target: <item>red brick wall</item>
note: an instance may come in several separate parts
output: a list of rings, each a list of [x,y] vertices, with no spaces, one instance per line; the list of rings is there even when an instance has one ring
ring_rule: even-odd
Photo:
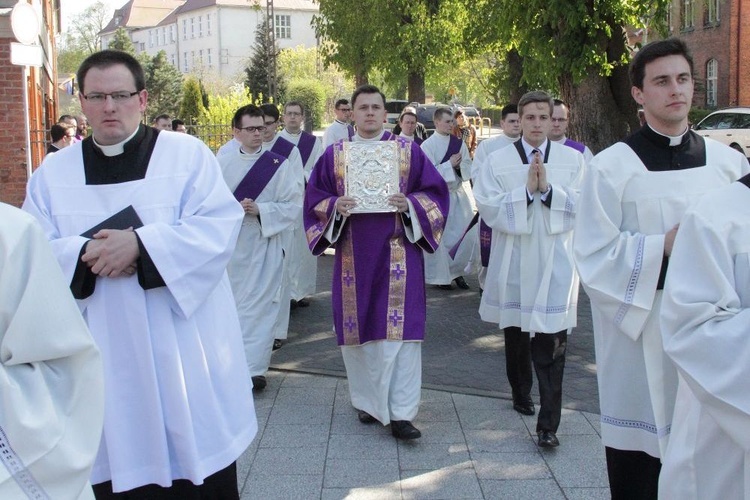
[[[735,46],[739,49],[737,69],[738,91],[736,104],[740,106],[750,106],[750,74],[750,0],[734,0],[737,5],[735,11],[738,18],[738,37]]]
[[[693,55],[695,71],[696,87],[693,104],[698,107],[706,108],[705,80],[706,76],[706,65],[709,60],[716,59],[718,64],[717,104],[719,108],[729,106],[730,73],[731,61],[730,47],[731,33],[731,5],[734,0],[729,0],[722,3],[720,7],[720,23],[712,26],[704,25],[703,7],[701,2],[696,2],[694,28],[685,31],[677,30],[676,35],[684,40],[688,45]],[[679,21],[675,25],[680,26]]]
[[[0,129],[5,131],[4,137],[0,142],[0,201],[13,205],[20,206],[24,199],[27,178],[25,148],[25,133],[23,99],[23,68],[10,64],[10,44],[13,40],[6,38],[0,38]]]

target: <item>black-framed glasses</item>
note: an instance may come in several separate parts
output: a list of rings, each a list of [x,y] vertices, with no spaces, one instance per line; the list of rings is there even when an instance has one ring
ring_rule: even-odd
[[[267,126],[249,126],[245,127],[240,127],[237,129],[241,130],[246,131],[250,133],[257,132],[261,132],[265,130]]]
[[[266,128],[271,127],[277,124],[278,122],[278,120],[273,120],[275,121],[268,122],[264,122]]]
[[[124,102],[136,95],[141,91],[128,92],[130,91],[116,91],[118,92],[107,93],[103,93],[93,92],[88,94],[82,95],[88,102],[97,104],[105,102],[108,95],[116,103]]]

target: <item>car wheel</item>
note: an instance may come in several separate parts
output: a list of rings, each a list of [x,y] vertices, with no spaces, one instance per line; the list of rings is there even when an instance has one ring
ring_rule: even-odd
[[[731,148],[743,154],[744,154],[743,148],[738,144],[736,143],[734,143],[730,145]]]

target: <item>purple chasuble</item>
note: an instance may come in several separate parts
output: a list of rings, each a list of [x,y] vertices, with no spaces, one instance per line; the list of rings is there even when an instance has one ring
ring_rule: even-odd
[[[332,288],[332,297],[334,324],[339,345],[358,345],[377,340],[418,341],[424,340],[426,313],[423,252],[434,252],[440,242],[449,206],[449,193],[446,183],[415,142],[384,135],[381,140],[391,141],[399,156],[400,191],[412,202],[415,213],[412,219],[400,213],[354,214],[336,221],[335,202],[345,191],[344,141],[340,141],[328,148],[316,163],[306,190],[303,212],[307,239],[313,255],[319,255],[331,245],[336,249]],[[424,236],[415,243],[408,242],[404,225],[419,226]],[[330,223],[342,231],[338,240],[331,244],[325,235]]]
[[[301,131],[299,140],[297,146],[300,152],[303,168],[307,163],[308,159],[309,159],[314,147],[316,140],[314,135],[304,131]]]
[[[583,154],[585,150],[585,148],[584,144],[574,141],[568,138],[565,140],[564,145],[572,148],[578,151]]]
[[[276,141],[270,151],[288,159],[292,151],[295,146],[293,143],[282,137],[277,137]]]
[[[237,186],[233,193],[238,202],[246,198],[255,200],[259,194],[263,191],[278,169],[281,164],[287,159],[270,151],[265,151],[257,160]]]

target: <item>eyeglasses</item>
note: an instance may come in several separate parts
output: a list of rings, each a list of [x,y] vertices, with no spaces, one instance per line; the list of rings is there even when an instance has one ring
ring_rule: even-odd
[[[284,115],[292,117],[297,116],[302,116],[302,113],[293,111],[288,111],[284,113],[286,114]]]
[[[268,128],[274,126],[277,122],[275,119],[274,121],[268,122],[263,122],[265,123],[265,127]]]
[[[261,132],[265,130],[267,126],[249,126],[247,127],[240,127],[237,129],[246,131],[250,133],[257,132]]]
[[[91,103],[97,104],[104,103],[108,95],[116,103],[124,102],[136,95],[141,91],[127,92],[129,91],[116,91],[118,92],[106,93],[90,93],[82,96]]]

